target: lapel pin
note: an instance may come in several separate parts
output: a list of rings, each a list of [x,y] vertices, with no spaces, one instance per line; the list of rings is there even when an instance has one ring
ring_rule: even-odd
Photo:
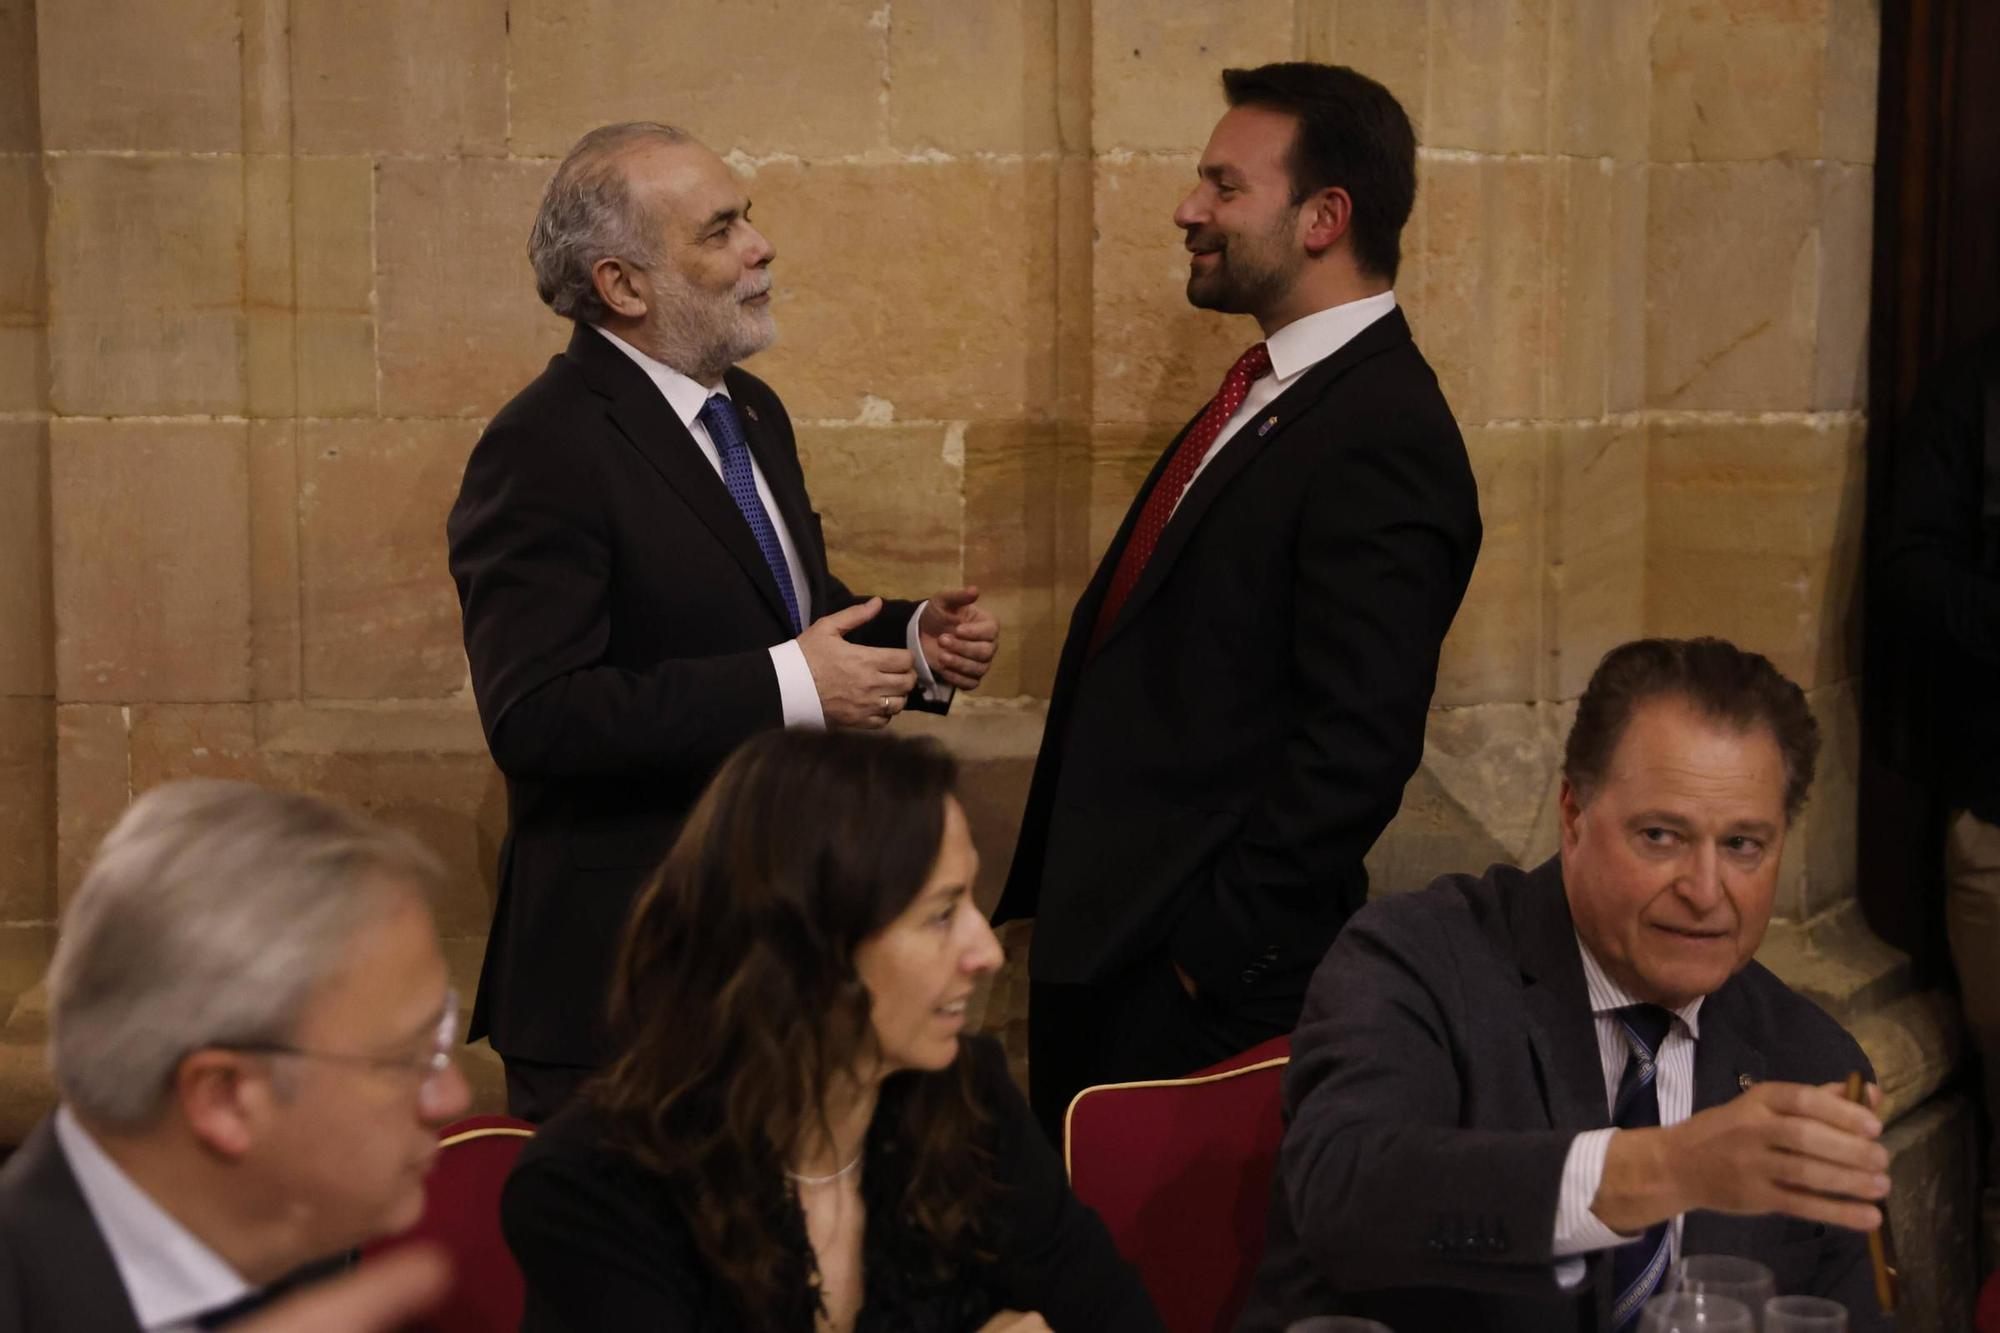
[[[1752,1088],[1757,1081],[1749,1073],[1739,1074],[1738,1080],[1739,1089],[1746,1092]]]
[[[754,422],[761,420],[753,406],[746,404],[744,406],[744,412],[748,419]]]
[[[1259,438],[1266,436],[1278,424],[1279,418],[1275,414],[1266,418],[1257,431]]]

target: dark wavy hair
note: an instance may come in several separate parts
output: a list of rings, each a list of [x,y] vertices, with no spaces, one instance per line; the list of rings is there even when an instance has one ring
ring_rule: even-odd
[[[606,1115],[611,1145],[675,1184],[702,1257],[735,1293],[751,1328],[793,1327],[815,1299],[802,1219],[782,1170],[789,1153],[822,1114],[830,1082],[868,1058],[874,1042],[870,997],[856,970],[855,948],[888,926],[913,901],[937,862],[956,762],[936,743],[849,732],[785,730],[753,738],[726,762],[695,807],[677,843],[636,902],[612,981],[610,1018],[621,1053],[586,1094]],[[984,1112],[964,1055],[942,1072],[903,1071],[886,1080],[869,1135],[870,1168],[888,1146],[894,1197],[877,1202],[883,1180],[867,1180],[871,1213],[883,1202],[923,1241],[904,1280],[946,1283],[960,1265],[990,1256],[977,1228],[996,1186]]]

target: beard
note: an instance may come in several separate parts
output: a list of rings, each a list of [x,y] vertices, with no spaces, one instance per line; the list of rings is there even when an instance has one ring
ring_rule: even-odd
[[[1197,253],[1211,253],[1214,259],[1206,272],[1190,271],[1185,287],[1190,305],[1223,313],[1255,315],[1277,303],[1295,286],[1304,260],[1292,244],[1292,216],[1282,214],[1266,232],[1231,235],[1207,229],[1189,229],[1186,246]]]
[[[778,335],[770,305],[745,305],[747,299],[771,291],[769,272],[761,270],[742,279],[728,292],[708,292],[697,289],[677,272],[663,271],[655,285],[647,322],[661,361],[705,385],[716,383],[726,369],[769,347]]]

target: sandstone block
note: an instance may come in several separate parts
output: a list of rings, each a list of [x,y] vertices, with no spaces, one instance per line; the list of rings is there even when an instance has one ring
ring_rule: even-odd
[[[1867,393],[1868,330],[1872,260],[1873,168],[1829,163],[1825,168],[1818,225],[1819,266],[1812,405],[1819,410],[1845,410],[1865,406]]]
[[[1779,161],[1709,166],[1654,166],[1649,183],[1647,361],[1649,406],[1680,409],[1799,410],[1809,405],[1813,387],[1816,287],[1819,277],[1819,168],[1811,164]]]
[[[1599,418],[1606,410],[1617,313],[1613,305],[1617,267],[1618,182],[1610,161],[1569,159],[1553,165],[1551,222],[1560,229],[1560,242],[1549,257],[1546,323],[1550,352],[1545,374],[1547,396],[1544,411],[1553,418]]]
[[[1079,572],[1086,583],[1097,566],[1137,498],[1141,485],[1181,427],[1175,426],[1099,425],[1092,428],[1090,443],[1087,537],[1087,555]]]
[[[798,429],[800,456],[815,507],[821,515],[831,568],[856,593],[921,598],[960,581],[963,510],[963,427],[925,426],[805,426]]]
[[[45,314],[44,222],[46,203],[41,157],[32,154],[0,155],[0,321],[9,324],[40,324]]]
[[[294,116],[297,151],[308,153],[415,153],[457,155],[497,155],[504,152],[507,121],[507,0],[457,0],[450,4],[412,5],[389,0],[299,0],[291,6]]]
[[[0,923],[48,923],[55,915],[54,858],[55,798],[54,700],[48,698],[0,697],[0,787],[8,796],[0,805]]]
[[[1102,423],[1184,424],[1215,393],[1236,357],[1262,336],[1251,319],[1194,309],[1184,298],[1189,259],[1172,215],[1180,200],[1195,183],[1195,158],[1174,156],[1100,160],[1097,167],[1095,272],[1092,286],[1094,419]]]
[[[56,880],[59,909],[68,903],[97,847],[131,801],[127,710],[115,704],[61,704],[55,706],[56,748]]]
[[[47,411],[49,381],[46,331],[39,320],[30,324],[9,324],[6,316],[0,316],[0,413],[42,413]]]
[[[1808,701],[1821,729],[1821,746],[1808,805],[1787,841],[1785,875],[1797,903],[1796,914],[1806,919],[1830,910],[1856,897],[1855,828],[1861,813],[1858,795],[1861,760],[1861,732],[1858,681],[1849,678],[1812,691]]]
[[[997,903],[1013,853],[1045,719],[1044,708],[988,698],[983,688],[980,695],[960,698],[946,717],[906,712],[893,726],[904,734],[924,734],[942,741],[957,757],[961,770],[958,791],[982,865],[973,895],[982,911],[990,912]]]
[[[376,230],[381,411],[389,416],[488,416],[536,375],[567,339],[569,328],[538,302],[525,252],[526,237],[551,168],[534,162],[392,160],[382,163],[377,181]]]
[[[42,142],[40,122],[37,26],[34,0],[0,0],[0,153],[39,152]]]
[[[1299,6],[1300,58],[1347,65],[1383,84],[1396,97],[1415,128],[1419,142],[1430,142],[1425,119],[1430,57],[1428,0],[1302,0]]]
[[[1882,33],[1880,0],[1827,0],[1827,30],[1820,156],[1830,160],[1859,165],[1871,164],[1875,159],[1877,112],[1878,67]]]
[[[250,685],[247,427],[241,424],[78,421],[59,419],[51,425],[53,584],[56,618],[55,663],[59,697],[75,702],[245,698]]]
[[[246,155],[241,164],[244,204],[243,282],[245,299],[252,309],[286,310],[294,304],[295,232],[293,213],[295,166],[291,156]]]
[[[299,427],[299,545],[304,693],[319,698],[403,698],[449,694],[463,687],[466,677],[457,600],[445,563],[444,523],[479,428],[473,422],[307,422]]]
[[[1827,0],[1662,0],[1658,7],[1652,40],[1651,157],[1656,162],[1760,161],[1776,157],[1818,157],[1827,41]]]
[[[1889,1128],[1882,1141],[1892,1154],[1888,1225],[1896,1239],[1899,1274],[1898,1327],[1908,1330],[1966,1329],[1973,1326],[1973,1305],[1983,1266],[1973,1251],[1979,1229],[1977,1196],[1973,1184],[1979,1174],[1978,1114],[1963,1095],[1952,1095],[1932,1102]]]
[[[45,422],[0,420],[0,695],[51,695],[54,679],[52,663],[53,609],[49,554],[49,487],[47,429]]]
[[[1646,406],[1647,374],[1648,244],[1650,167],[1642,164],[1620,164],[1614,168],[1611,248],[1610,299],[1607,360],[1606,409],[1613,413],[1635,412]]]
[[[132,5],[113,0],[44,1],[37,8],[43,144],[61,150],[137,150],[232,153],[242,148],[240,21],[235,0],[193,0],[171,5]]]
[[[376,414],[378,378],[375,321],[371,315],[302,313],[292,321],[298,411],[301,415],[319,417],[362,417]]]
[[[1437,789],[1503,851],[1500,859],[1524,866],[1537,865],[1557,850],[1559,770],[1563,743],[1574,714],[1573,705],[1506,703],[1431,710],[1425,740],[1423,770]],[[1429,875],[1484,867],[1485,863],[1460,861],[1434,864]]]
[[[1653,425],[1648,458],[1648,550],[1645,606],[1647,632],[1677,636],[1715,634],[1770,656],[1779,668],[1808,690],[1852,675],[1857,660],[1850,646],[1862,515],[1862,427],[1858,422],[1824,426],[1801,423],[1741,424],[1685,423]]]
[[[1449,794],[1426,767],[1421,767],[1405,787],[1400,809],[1365,858],[1371,898],[1420,890],[1438,875],[1466,867],[1480,867],[1511,859],[1506,848]]]
[[[1647,437],[1640,427],[1594,424],[1552,428],[1545,476],[1546,624],[1543,636],[1545,658],[1544,698],[1573,699],[1579,696],[1605,652],[1643,634],[1647,501]]]
[[[956,161],[877,165],[773,164],[760,168],[747,184],[760,221],[778,251],[773,295],[780,342],[750,367],[775,385],[795,419],[857,419],[867,397],[885,401],[895,420],[955,420],[1050,415],[1055,393],[1055,169],[1053,163]],[[896,201],[890,244],[883,245],[881,200]]]
[[[906,0],[892,11],[888,42],[889,138],[896,148],[953,152],[1037,153],[1056,149],[1058,104],[1063,92],[1056,83],[1058,0],[995,0],[970,6],[952,0]]]
[[[1424,349],[1461,424],[1541,417],[1545,398],[1543,376],[1548,314],[1548,246],[1544,244],[1556,167],[1550,162],[1518,159],[1473,161],[1431,159],[1420,162],[1420,192],[1427,194],[1425,232]]]
[[[1292,58],[1295,19],[1291,0],[1243,0],[1233,5],[1094,5],[1091,44],[1093,71],[1093,142],[1097,150],[1199,151],[1226,107],[1220,84],[1221,70]]]
[[[1472,428],[1463,432],[1478,487],[1484,538],[1468,589],[1442,647],[1435,698],[1436,707],[1534,700],[1537,696],[1537,678],[1542,631],[1543,529],[1542,473],[1547,431],[1540,427]]]
[[[1057,603],[1055,561],[1058,528],[1087,523],[1087,492],[1061,486],[1058,430],[1054,426],[1010,423],[974,423],[965,433],[964,512],[965,580],[981,588],[982,599],[1003,621],[1002,651],[979,692],[989,698],[1048,695],[1071,606]]]
[[[295,316],[289,308],[253,308],[245,311],[242,321],[242,372],[245,388],[243,413],[254,418],[288,418],[297,412],[296,362],[297,358]]]
[[[135,792],[174,778],[196,776],[231,777],[311,793],[363,812],[416,835],[445,860],[449,874],[447,892],[437,908],[440,934],[461,937],[482,933],[491,919],[492,889],[504,823],[504,786],[487,755],[397,749],[393,737],[371,747],[317,752],[274,750],[260,745],[254,711],[246,705],[164,705],[133,710],[132,781]],[[392,734],[403,719],[391,708],[379,714],[378,727]]]
[[[365,157],[303,157],[293,159],[290,208],[297,234],[295,285],[297,305],[303,310],[367,314],[374,288],[374,161]],[[455,218],[446,229],[456,229]]]
[[[252,694],[256,699],[294,699],[301,694],[299,539],[298,424],[291,421],[256,421],[249,426],[248,473],[250,504]]]
[[[51,401],[60,412],[88,415],[237,413],[243,408],[243,178],[237,161],[208,158],[133,158],[84,156],[49,160],[52,206],[49,232]]]
[[[1652,7],[1603,3],[1598,0],[1554,0],[1550,7],[1551,45],[1550,69],[1551,151],[1588,157],[1613,157],[1626,162],[1644,162],[1649,148],[1649,89],[1651,74]]]
[[[643,0],[596,0],[584,22],[568,0],[531,0],[511,6],[508,44],[512,143],[515,153],[560,157],[583,132],[605,122],[633,119],[661,120],[687,127],[720,153],[735,148],[757,155],[784,153],[812,157],[858,153],[883,144],[883,98],[890,13],[872,0],[834,0],[806,7],[708,0],[666,7]]]
[[[1430,102],[1423,141],[1429,146],[1499,153],[1537,153],[1547,151],[1550,131],[1549,77],[1551,0],[1433,0],[1430,18]]]

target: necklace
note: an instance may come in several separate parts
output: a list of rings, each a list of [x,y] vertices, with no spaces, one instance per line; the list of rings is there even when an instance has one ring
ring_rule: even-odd
[[[848,1163],[831,1174],[817,1176],[801,1174],[785,1169],[784,1174],[789,1180],[801,1186],[814,1187],[830,1184],[849,1175],[861,1164],[863,1153],[857,1152],[856,1156]]]

